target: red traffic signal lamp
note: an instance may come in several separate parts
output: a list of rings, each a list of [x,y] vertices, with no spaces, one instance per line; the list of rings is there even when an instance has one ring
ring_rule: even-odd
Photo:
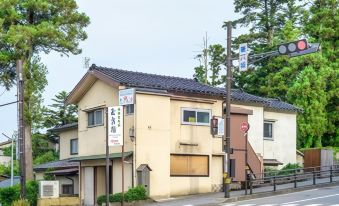
[[[308,49],[309,47],[306,39],[301,39],[303,40],[300,40],[292,42],[281,44],[278,46],[278,50],[279,54],[284,55],[288,55],[293,53],[297,53]]]

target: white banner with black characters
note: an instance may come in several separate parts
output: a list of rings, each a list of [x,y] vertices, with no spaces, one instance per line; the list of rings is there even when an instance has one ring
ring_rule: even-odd
[[[112,107],[108,107],[108,146],[122,146],[123,144],[123,106],[116,106]]]

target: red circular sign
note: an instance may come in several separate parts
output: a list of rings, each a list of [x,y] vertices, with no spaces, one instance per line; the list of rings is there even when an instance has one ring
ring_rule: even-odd
[[[241,129],[243,132],[247,132],[248,131],[250,126],[249,125],[247,122],[242,122],[241,125]]]

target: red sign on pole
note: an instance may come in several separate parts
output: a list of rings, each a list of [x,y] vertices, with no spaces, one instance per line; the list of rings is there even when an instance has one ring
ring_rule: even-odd
[[[242,122],[241,125],[240,129],[242,130],[240,131],[247,132],[249,130],[249,126],[250,127],[248,122]]]

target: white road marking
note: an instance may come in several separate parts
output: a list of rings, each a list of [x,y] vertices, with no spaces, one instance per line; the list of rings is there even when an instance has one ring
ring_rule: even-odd
[[[234,206],[236,204],[224,204],[226,205],[222,205],[225,206]]]
[[[265,204],[263,205],[259,205],[262,206],[274,206],[278,204]]]
[[[238,205],[241,206],[253,206],[257,204],[244,204],[242,205]]]
[[[324,204],[307,204],[309,205],[304,205],[307,206],[320,206]]]
[[[296,203],[308,201],[317,199],[321,199],[329,197],[338,196],[339,196],[339,194],[335,194],[331,195],[323,196],[313,198],[300,200],[291,202],[283,203],[281,204],[285,206],[286,206],[286,204]]]
[[[194,206],[190,204],[188,205],[182,205],[185,206]]]
[[[307,206],[320,206],[324,204],[311,204],[309,205],[304,205]]]
[[[286,206],[297,206],[299,204],[285,204],[287,205],[283,205]]]

